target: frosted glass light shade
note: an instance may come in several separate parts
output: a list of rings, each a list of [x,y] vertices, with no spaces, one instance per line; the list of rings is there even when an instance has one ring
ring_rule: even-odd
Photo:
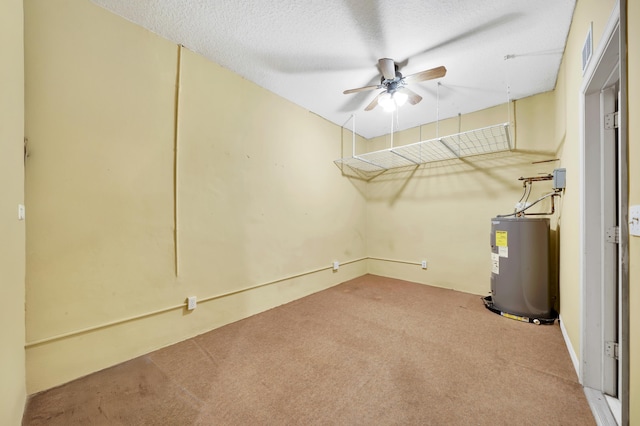
[[[391,112],[395,110],[396,106],[395,102],[391,94],[387,93],[385,93],[380,96],[378,100],[378,104],[383,107],[384,111]]]
[[[404,105],[408,99],[408,95],[406,93],[396,91],[392,96],[392,97],[395,101],[395,103],[398,107]]]

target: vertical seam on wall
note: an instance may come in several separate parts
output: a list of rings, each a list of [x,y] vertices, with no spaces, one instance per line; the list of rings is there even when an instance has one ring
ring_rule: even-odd
[[[181,61],[182,45],[178,45],[177,54],[177,65],[175,91],[174,118],[173,153],[173,210],[174,230],[173,234],[174,242],[174,258],[175,276],[177,277],[179,273],[178,240],[178,155],[178,130],[179,108],[180,93],[181,71]]]

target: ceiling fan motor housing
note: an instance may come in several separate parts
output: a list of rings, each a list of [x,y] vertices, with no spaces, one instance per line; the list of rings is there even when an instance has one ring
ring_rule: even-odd
[[[381,85],[385,88],[387,92],[392,93],[398,89],[403,86],[403,77],[400,72],[396,70],[395,77],[394,79],[385,79],[383,75],[381,78]]]

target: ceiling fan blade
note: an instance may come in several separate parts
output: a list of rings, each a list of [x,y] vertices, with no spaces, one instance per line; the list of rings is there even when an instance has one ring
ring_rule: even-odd
[[[384,92],[379,93],[373,100],[365,109],[365,111],[369,111],[373,109],[378,105],[378,101],[381,95],[387,92],[382,91]]]
[[[408,76],[404,78],[405,82],[409,83],[410,82],[416,82],[429,80],[439,78],[445,76],[447,71],[444,66],[440,66],[435,68],[416,73]]]
[[[354,93],[371,90],[382,88],[382,86],[380,85],[374,85],[370,86],[367,86],[353,89],[349,89],[344,91],[343,94],[349,94]]]
[[[420,102],[423,98],[419,95],[413,91],[405,87],[398,89],[407,95],[408,97],[406,101],[412,105],[414,105]]]
[[[396,77],[395,64],[393,59],[385,58],[381,58],[378,62],[379,69],[383,76],[387,80],[392,80]]]

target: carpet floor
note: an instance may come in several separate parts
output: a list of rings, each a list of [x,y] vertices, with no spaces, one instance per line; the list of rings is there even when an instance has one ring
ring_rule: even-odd
[[[575,372],[558,325],[535,325],[504,318],[486,309],[480,296],[372,275],[367,275],[137,358],[30,397],[22,424],[28,425],[420,425],[591,425],[595,422]]]

